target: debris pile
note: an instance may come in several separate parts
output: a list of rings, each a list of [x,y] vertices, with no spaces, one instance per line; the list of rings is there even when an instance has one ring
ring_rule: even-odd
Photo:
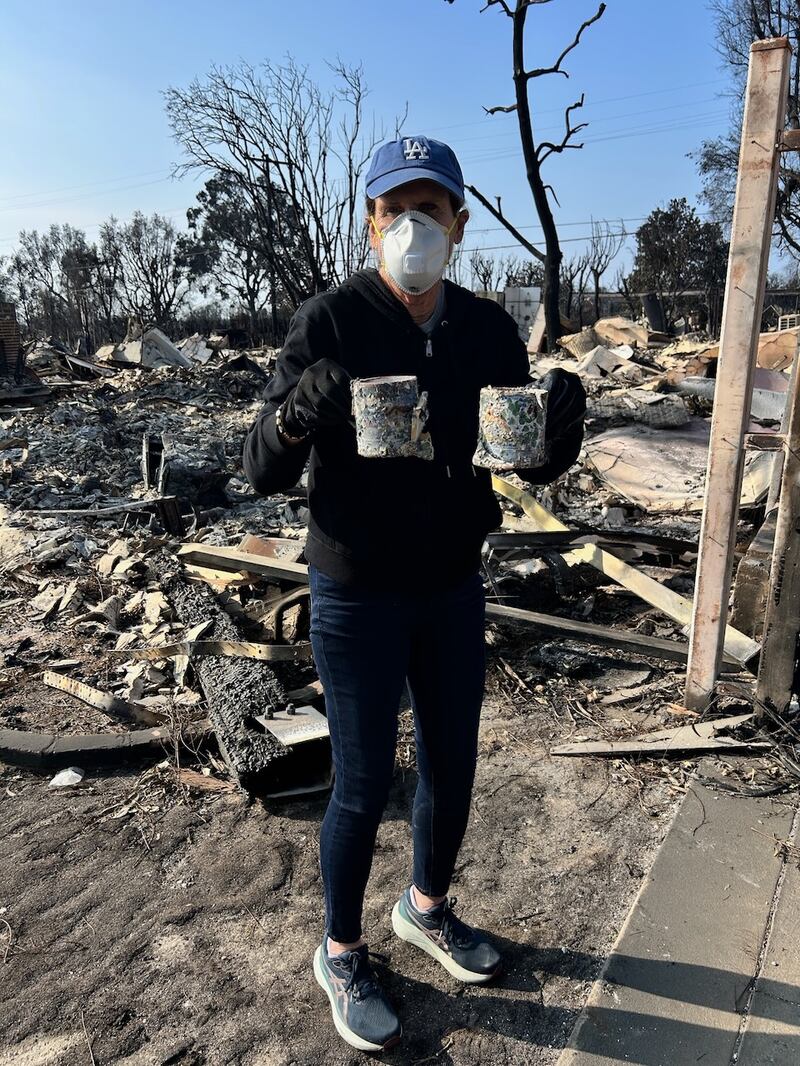
[[[196,335],[174,343],[157,329],[80,357],[54,338],[31,346],[24,352],[33,395],[16,385],[0,398],[0,747],[7,758],[74,772],[183,745],[195,753],[216,745],[219,757],[210,764],[246,792],[275,795],[326,788],[331,774],[320,688],[309,656],[307,575],[302,553],[307,512],[304,487],[263,500],[252,493],[241,468],[242,446],[275,363],[276,350],[233,351],[219,338]],[[489,592],[489,637],[494,664],[525,706],[546,706],[567,731],[562,738],[623,759],[637,751],[671,749],[687,729],[677,681],[685,661],[718,349],[699,336],[674,340],[617,317],[562,339],[561,352],[531,360],[537,376],[556,364],[579,373],[590,396],[583,462],[535,498],[514,476],[493,480],[506,512],[502,531],[490,534],[483,557]],[[763,340],[763,378],[753,404],[754,431],[777,429],[785,403],[788,367],[781,352],[798,338],[796,328]],[[754,533],[773,472],[774,454],[761,449],[748,458],[742,496],[744,537]],[[686,749],[763,751],[731,696],[729,723],[711,728]],[[744,671],[759,647],[752,623],[726,634],[724,670]],[[643,730],[655,731],[645,746],[636,748]],[[563,722],[557,706],[571,709]]]
[[[560,365],[579,374],[587,391],[587,433],[585,456],[588,469],[599,478],[609,493],[607,507],[637,508],[638,517],[670,514],[687,519],[702,512],[709,436],[719,346],[701,335],[688,335],[676,340],[625,319],[610,318],[560,339],[561,352],[534,361],[537,369]],[[761,335],[751,417],[751,431],[777,432],[785,409],[788,381],[800,329],[794,328]],[[765,503],[776,458],[765,451],[753,451],[747,455],[741,506],[751,510]]]
[[[17,388],[0,406],[0,617],[5,635],[0,651],[0,743],[20,760],[61,767],[69,741],[71,763],[104,764],[170,746],[178,735],[192,746],[213,734],[234,780],[245,790],[272,794],[284,787],[324,787],[330,780],[330,765],[316,750],[276,768],[293,749],[271,733],[272,724],[254,726],[250,720],[271,710],[276,721],[289,717],[294,732],[305,719],[292,694],[319,696],[297,624],[306,607],[278,573],[270,577],[244,570],[222,571],[178,559],[182,539],[191,539],[196,547],[244,545],[255,558],[276,551],[287,566],[301,553],[306,514],[303,489],[269,501],[254,495],[239,463],[245,435],[256,414],[277,352],[267,349],[242,352],[208,346],[200,336],[174,346],[160,331],[148,330],[139,339],[102,350],[91,359],[76,358],[67,346],[51,339],[31,347],[26,356],[48,387],[48,402],[34,402]],[[225,698],[236,692],[237,721],[224,720]],[[274,761],[276,770],[261,774]]]

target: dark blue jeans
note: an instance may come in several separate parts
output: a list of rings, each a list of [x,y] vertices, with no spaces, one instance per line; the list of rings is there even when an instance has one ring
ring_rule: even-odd
[[[399,701],[407,681],[414,710],[418,777],[412,815],[413,843],[413,882],[424,894],[446,895],[467,823],[476,758],[478,726],[485,678],[484,595],[481,577],[476,573],[450,590],[430,590],[422,594],[371,591],[337,582],[311,566],[311,638],[314,657],[324,689],[335,771],[334,790],[321,827],[320,852],[325,895],[328,936],[340,942],[355,942],[361,935],[361,914],[377,831],[388,797],[394,769]]]

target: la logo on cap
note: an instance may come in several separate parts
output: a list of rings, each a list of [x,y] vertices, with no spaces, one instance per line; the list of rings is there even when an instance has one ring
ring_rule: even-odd
[[[404,148],[404,155],[407,160],[427,160],[429,157],[429,151],[428,146],[415,139],[407,138],[403,140]]]

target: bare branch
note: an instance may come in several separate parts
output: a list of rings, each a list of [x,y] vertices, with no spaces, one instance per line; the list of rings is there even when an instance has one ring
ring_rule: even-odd
[[[602,2],[594,16],[584,22],[580,27],[573,42],[565,48],[552,67],[546,68],[538,68],[524,73],[525,80],[543,76],[548,74],[559,73],[568,78],[569,73],[561,69],[561,64],[568,54],[577,47],[580,42],[583,32],[590,26],[601,18],[606,8],[606,4]],[[525,7],[530,6],[525,3]]]
[[[255,225],[274,275],[295,307],[310,294],[331,288],[365,263],[368,252],[358,188],[374,148],[385,132],[365,118],[366,87],[361,66],[349,67],[339,60],[329,66],[335,76],[333,87],[324,91],[309,77],[308,70],[289,59],[281,65],[264,62],[259,71],[243,63],[234,68],[213,68],[205,79],[193,82],[186,90],[169,89],[167,93],[167,113],[174,136],[185,152],[181,171],[198,170],[228,177],[239,188],[253,212]],[[286,204],[286,210],[274,210],[278,199]],[[287,237],[293,253],[286,255]]]
[[[513,13],[508,5],[507,0],[488,0],[484,8],[480,9],[482,13],[492,6],[499,6],[509,18],[513,18]],[[452,0],[448,1],[452,3]]]
[[[497,207],[493,206],[474,185],[466,185],[467,189],[515,238],[529,253],[542,262],[546,262],[546,255],[528,241],[512,223],[504,216],[502,211],[500,197],[497,197]]]
[[[567,148],[582,148],[583,144],[569,144],[571,138],[583,129],[587,127],[589,123],[581,123],[574,127],[571,126],[571,112],[584,106],[585,94],[582,94],[580,100],[567,107],[565,114],[565,134],[561,142],[557,145],[550,142],[541,142],[536,151],[540,166],[551,154],[563,152]]]
[[[543,232],[544,253],[530,243],[503,215],[500,201],[495,208],[472,186],[469,190],[521,245],[544,266],[542,282],[548,345],[552,350],[562,330],[559,314],[559,269],[563,258],[549,195],[558,201],[552,188],[544,183],[541,172],[541,163],[554,153],[583,146],[570,143],[577,133],[586,127],[586,123],[572,124],[571,113],[583,104],[583,99],[567,108],[565,114],[565,133],[560,143],[546,142],[537,146],[533,125],[529,87],[530,79],[554,73],[568,74],[562,67],[569,54],[579,45],[586,30],[603,16],[607,4],[601,1],[596,12],[579,26],[573,40],[561,53],[551,66],[529,69],[525,57],[525,25],[530,8],[552,2],[552,0],[487,0],[483,10],[497,5],[512,20],[512,74],[515,92],[515,105],[484,108],[487,114],[516,113],[527,180]]]
[[[490,108],[484,108],[485,113],[488,115],[493,115],[498,112],[507,113],[511,113],[517,111],[517,104],[502,106],[497,106]]]

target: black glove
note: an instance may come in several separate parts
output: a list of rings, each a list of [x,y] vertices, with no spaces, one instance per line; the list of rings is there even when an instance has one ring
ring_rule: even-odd
[[[351,376],[333,360],[323,358],[306,369],[301,376],[295,389],[283,404],[282,418],[287,434],[293,437],[301,437],[318,429],[339,425],[351,420]]]
[[[548,391],[545,432],[546,452],[545,462],[539,467],[515,471],[526,481],[538,485],[550,484],[567,471],[578,458],[583,438],[583,423],[586,410],[586,396],[584,388],[578,376],[557,367],[550,370],[536,385]]]
[[[550,370],[537,385],[548,392],[545,435],[548,441],[567,437],[582,427],[586,411],[586,393],[580,378],[575,374],[558,367]]]

